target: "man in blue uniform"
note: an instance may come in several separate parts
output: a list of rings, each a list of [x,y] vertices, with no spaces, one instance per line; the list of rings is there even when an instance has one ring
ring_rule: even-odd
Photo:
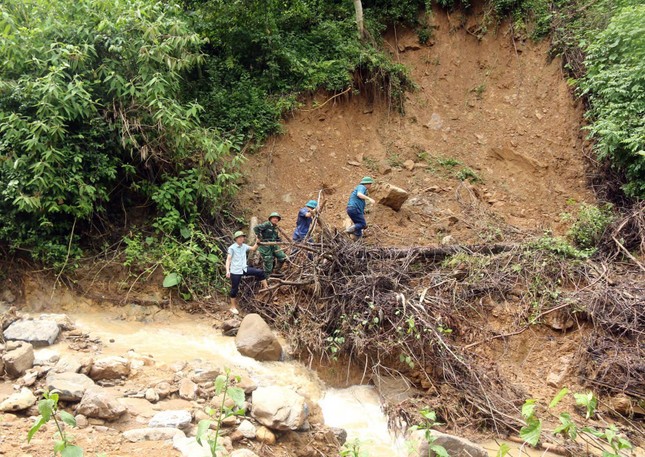
[[[362,235],[364,230],[367,226],[364,214],[366,201],[376,204],[374,200],[368,196],[369,190],[374,182],[373,178],[367,176],[362,179],[357,187],[353,191],[350,196],[347,206],[347,213],[354,224],[346,229],[346,231],[355,240],[359,239]]]
[[[299,210],[297,219],[296,228],[293,234],[292,240],[295,242],[300,242],[304,240],[311,226],[312,220],[317,208],[317,203],[315,200],[311,200],[306,203],[305,207]]]

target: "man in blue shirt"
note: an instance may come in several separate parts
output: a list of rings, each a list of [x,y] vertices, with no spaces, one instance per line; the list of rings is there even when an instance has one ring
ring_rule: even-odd
[[[311,200],[306,203],[305,207],[299,210],[297,219],[296,228],[293,234],[292,240],[295,242],[300,242],[304,240],[311,226],[312,220],[317,208],[317,201]]]
[[[365,214],[365,202],[368,201],[375,205],[374,200],[368,196],[368,192],[374,182],[373,178],[367,176],[362,179],[357,187],[353,191],[350,196],[347,206],[347,213],[354,224],[346,229],[346,232],[355,240],[359,239],[362,235],[363,230],[367,227],[367,225],[364,214]]]
[[[244,243],[246,236],[241,230],[234,233],[234,243],[228,248],[228,252],[226,260],[226,277],[231,279],[231,289],[230,293],[231,307],[230,311],[234,314],[238,314],[237,301],[237,297],[240,282],[243,276],[253,276],[260,282],[264,290],[269,287],[263,270],[250,267],[247,266],[247,252],[257,250],[259,246],[257,241],[252,247]]]

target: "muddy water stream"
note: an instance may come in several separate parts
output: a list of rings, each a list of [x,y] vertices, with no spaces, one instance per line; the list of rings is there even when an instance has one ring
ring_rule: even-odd
[[[68,313],[79,329],[102,340],[102,355],[122,355],[131,350],[143,355],[150,355],[159,363],[173,364],[177,362],[196,360],[209,361],[216,365],[230,368],[233,374],[247,374],[257,385],[277,385],[289,387],[320,405],[327,425],[344,428],[348,434],[348,440],[359,439],[363,450],[371,457],[393,457],[405,455],[403,443],[393,440],[387,428],[387,421],[381,410],[380,398],[372,386],[355,386],[345,389],[326,388],[315,373],[297,361],[277,362],[262,362],[240,355],[235,346],[234,338],[223,336],[205,320],[173,315],[171,322],[164,319],[146,323],[119,318],[116,314],[91,312],[77,313]]]
[[[381,409],[381,400],[374,386],[356,385],[343,389],[327,388],[314,372],[297,361],[277,362],[260,362],[240,355],[235,346],[234,338],[222,336],[220,331],[214,328],[208,319],[180,314],[160,313],[153,317],[126,313],[121,310],[108,311],[80,306],[75,311],[59,310],[67,313],[79,329],[101,340],[102,346],[100,351],[102,355],[123,355],[132,350],[139,354],[153,357],[157,364],[169,364],[197,360],[208,361],[216,365],[230,368],[232,373],[246,375],[259,385],[277,385],[289,387],[320,405],[326,425],[343,428],[348,432],[348,441],[359,439],[363,455],[371,457],[395,457],[407,455],[407,446],[403,439],[393,437],[388,431],[386,418]],[[555,457],[550,453],[524,451],[521,455],[514,444],[510,457],[533,456]],[[498,448],[494,441],[483,444],[491,456],[495,456]],[[54,348],[63,353],[70,352],[63,344],[56,344]]]

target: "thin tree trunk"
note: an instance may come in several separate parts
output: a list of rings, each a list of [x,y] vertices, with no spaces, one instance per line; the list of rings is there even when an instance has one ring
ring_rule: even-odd
[[[363,11],[362,4],[361,0],[354,0],[354,4],[356,15],[356,22],[357,24],[359,37],[361,40],[365,38],[365,33],[363,17]]]

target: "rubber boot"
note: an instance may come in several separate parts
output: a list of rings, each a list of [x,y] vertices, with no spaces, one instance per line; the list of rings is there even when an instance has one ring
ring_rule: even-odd
[[[275,267],[271,276],[276,277],[282,277],[285,275],[280,272],[284,264],[284,260],[277,260],[276,263]]]
[[[345,229],[345,233],[353,233],[355,230],[355,225],[352,225],[350,226]]]

